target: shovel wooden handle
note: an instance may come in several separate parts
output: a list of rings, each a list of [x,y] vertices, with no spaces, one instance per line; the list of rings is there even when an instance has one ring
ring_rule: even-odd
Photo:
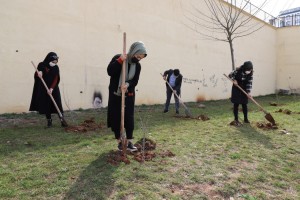
[[[238,84],[234,84],[234,81],[225,74],[222,74],[227,78],[237,87],[251,100],[259,107],[260,107],[262,111],[266,114],[270,114],[268,112],[264,110],[262,106],[250,96],[249,98],[248,92],[247,94]]]
[[[125,111],[125,92],[122,88],[121,90],[122,94],[121,107],[121,125],[120,129],[121,133],[121,136],[124,140],[125,136],[124,119]],[[122,65],[122,82],[121,87],[124,87],[125,83],[125,77],[126,59],[124,59]],[[123,35],[123,55],[127,54],[126,53],[126,32],[124,32]]]
[[[125,91],[122,89],[125,85],[125,76],[126,64],[127,56],[126,59],[123,60],[122,67],[122,73],[121,96],[121,121],[120,132],[122,140],[121,139],[122,145],[122,153],[125,157],[126,156],[127,142],[126,136],[125,133],[125,122],[124,124],[125,118]],[[126,32],[124,32],[123,35],[123,55],[127,54],[126,53]]]
[[[47,92],[51,99],[61,119],[63,118],[62,114],[57,105],[51,93],[49,93],[49,89],[47,85],[42,77],[39,77],[41,80],[47,91]],[[37,74],[38,72],[38,70],[36,66],[32,60],[31,62],[36,71]]]

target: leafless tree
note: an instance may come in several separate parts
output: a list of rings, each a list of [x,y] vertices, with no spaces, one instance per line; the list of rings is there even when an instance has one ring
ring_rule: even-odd
[[[198,4],[199,0],[191,2],[191,8],[185,11],[184,13],[189,22],[187,26],[198,33],[203,36],[207,39],[219,41],[228,42],[230,47],[232,65],[232,69],[235,70],[235,65],[234,52],[233,41],[238,38],[245,37],[257,31],[263,27],[264,23],[261,24],[253,21],[254,17],[263,11],[261,9],[267,2],[267,0],[262,1],[262,4],[258,7],[253,5],[247,0],[239,0],[241,1],[233,0],[200,0],[206,3],[205,4],[208,9],[208,13],[205,13],[204,9],[200,9]]]

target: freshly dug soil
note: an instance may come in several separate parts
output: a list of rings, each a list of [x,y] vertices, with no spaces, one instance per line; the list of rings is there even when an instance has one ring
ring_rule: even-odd
[[[125,155],[124,155],[122,151],[111,151],[107,156],[107,162],[115,166],[119,165],[122,162],[129,165],[132,159],[138,162],[142,163],[146,161],[150,161],[154,158],[158,156],[160,156],[164,158],[167,157],[172,157],[176,155],[171,152],[172,151],[167,150],[157,155],[154,151],[156,148],[156,142],[150,139],[146,138],[142,139],[135,143],[135,146],[139,149],[135,152],[127,151]],[[130,160],[129,157],[133,157]]]
[[[288,115],[292,114],[292,111],[288,109],[280,109],[277,111],[274,111],[278,113],[278,112],[283,113]]]
[[[272,125],[274,124],[270,123],[257,122],[256,125],[258,128],[269,130],[276,129],[278,129],[277,125]]]
[[[65,131],[70,132],[80,133],[84,133],[90,131],[95,131],[103,128],[106,126],[103,124],[98,124],[96,123],[94,118],[90,118],[90,119],[83,120],[85,121],[79,125],[75,126],[73,126],[69,125],[69,126],[65,128]]]

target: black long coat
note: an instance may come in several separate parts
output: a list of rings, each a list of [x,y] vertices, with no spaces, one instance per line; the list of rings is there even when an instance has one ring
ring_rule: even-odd
[[[50,97],[47,92],[47,91],[39,77],[38,77],[36,71],[34,74],[34,84],[31,102],[30,106],[29,111],[37,111],[40,113],[38,114],[43,114],[58,113]],[[38,66],[38,70],[43,72],[43,78],[47,85],[49,89],[50,88],[56,76],[57,83],[53,88],[52,95],[57,105],[61,112],[62,113],[63,113],[63,109],[62,107],[60,91],[58,86],[60,81],[59,69],[57,65],[53,67],[49,66],[48,62],[41,62]]]
[[[118,54],[113,57],[107,68],[107,72],[110,77],[109,92],[108,106],[107,119],[107,126],[110,127],[113,132],[120,132],[121,118],[121,96],[116,95],[115,92],[117,92],[119,85],[119,81],[122,65],[116,60],[121,56]],[[124,126],[126,130],[134,130],[134,116],[135,94],[135,88],[138,83],[139,78],[141,69],[140,63],[136,63],[136,71],[134,76],[131,80],[125,81],[129,84],[128,91],[125,95],[125,107],[124,122]],[[128,70],[131,68],[129,63]]]
[[[237,81],[239,86],[246,92],[249,93],[251,90],[253,77],[253,73],[252,72],[249,74],[248,75],[243,73],[242,67],[241,67],[237,69],[230,74],[229,77]],[[232,88],[231,97],[231,102],[235,104],[247,104],[248,102],[248,97],[237,87],[233,84]]]

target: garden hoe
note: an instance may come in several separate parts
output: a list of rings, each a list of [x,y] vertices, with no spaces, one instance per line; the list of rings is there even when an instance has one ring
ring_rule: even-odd
[[[44,80],[42,77],[39,77],[41,80],[47,91],[57,111],[62,124],[65,127],[69,126],[68,125],[63,116],[56,103],[51,93],[48,92],[49,90],[49,89]],[[37,68],[33,62],[32,60],[31,62],[37,73],[38,73],[38,72]]]
[[[121,89],[122,94],[121,98],[121,125],[120,130],[121,136],[122,148],[122,152],[125,157],[126,153],[127,147],[127,142],[124,125],[125,106],[125,90]],[[121,87],[123,88],[125,85],[125,80],[126,60],[124,60],[122,64],[122,82]],[[123,55],[127,54],[126,53],[126,32],[124,32],[123,35]]]
[[[191,117],[189,118],[193,118],[192,114],[191,113],[188,108],[177,94],[173,89],[171,85],[169,84],[167,80],[164,80],[167,84],[174,94],[179,100],[179,101],[183,106],[185,108],[185,112],[186,116]],[[163,74],[160,75],[163,77]]]
[[[265,113],[265,119],[266,119],[274,126],[276,125],[275,121],[271,114],[269,113],[265,110],[263,108],[260,104],[253,99],[253,97],[247,97],[251,100]],[[237,87],[247,96],[249,95],[238,85],[234,85]],[[230,79],[226,74],[222,74],[227,78],[233,83],[234,83],[232,79]]]

